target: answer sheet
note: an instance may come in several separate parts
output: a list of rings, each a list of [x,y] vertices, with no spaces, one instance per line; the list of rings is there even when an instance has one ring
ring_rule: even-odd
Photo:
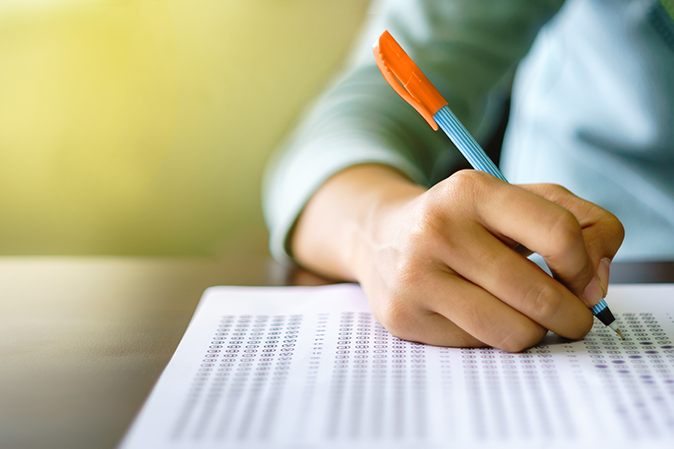
[[[487,348],[463,349],[435,347],[396,339],[374,320],[362,290],[354,284],[319,287],[212,287],[204,294],[183,339],[122,444],[123,449],[174,448],[400,448],[541,447],[674,448],[674,285],[641,285],[611,286],[607,300],[628,340],[623,341],[597,320],[591,333],[582,341],[568,341],[550,333],[539,346],[515,354]]]

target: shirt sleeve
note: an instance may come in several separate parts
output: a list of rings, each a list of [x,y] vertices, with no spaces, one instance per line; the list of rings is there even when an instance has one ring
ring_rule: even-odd
[[[311,196],[327,179],[347,167],[367,163],[383,164],[397,169],[419,184],[429,187],[462,161],[460,154],[442,133],[434,133],[420,115],[396,94],[377,69],[371,49],[373,41],[387,28],[449,103],[449,107],[479,141],[490,129],[490,116],[498,102],[499,90],[515,65],[528,51],[538,31],[561,7],[563,0],[385,0],[376,4],[375,15],[362,34],[348,67],[339,80],[323,93],[306,114],[296,129],[277,149],[268,164],[263,184],[263,209],[270,236],[270,250],[275,259],[283,263],[292,262],[288,241],[294,224]]]

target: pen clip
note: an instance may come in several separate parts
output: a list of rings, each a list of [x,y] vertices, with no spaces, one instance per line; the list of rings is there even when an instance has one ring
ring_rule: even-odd
[[[447,102],[416,65],[388,31],[384,31],[373,45],[373,51],[377,65],[385,79],[393,89],[423,117],[434,130],[438,131],[438,126],[433,117]]]

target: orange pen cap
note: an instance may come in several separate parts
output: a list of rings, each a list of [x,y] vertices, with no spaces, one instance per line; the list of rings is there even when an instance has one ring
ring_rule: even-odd
[[[433,117],[442,107],[448,104],[447,102],[395,40],[388,31],[384,31],[373,45],[373,51],[377,65],[387,81],[402,98],[417,110],[435,131],[439,129]]]

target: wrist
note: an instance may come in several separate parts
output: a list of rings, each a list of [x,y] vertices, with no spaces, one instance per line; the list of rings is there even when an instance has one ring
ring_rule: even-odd
[[[345,248],[342,261],[344,267],[348,267],[354,281],[362,282],[372,274],[377,255],[390,249],[400,233],[408,210],[413,207],[416,199],[427,190],[414,183],[402,174],[391,168],[383,166],[363,166],[361,173],[355,173],[360,192],[354,206],[354,213],[345,237]]]
[[[327,277],[344,280],[361,282],[371,269],[374,252],[382,245],[391,234],[391,219],[404,204],[425,191],[395,169],[382,165],[368,164],[348,168],[331,177],[316,191],[305,207],[296,225],[291,241],[293,255],[300,264]]]

